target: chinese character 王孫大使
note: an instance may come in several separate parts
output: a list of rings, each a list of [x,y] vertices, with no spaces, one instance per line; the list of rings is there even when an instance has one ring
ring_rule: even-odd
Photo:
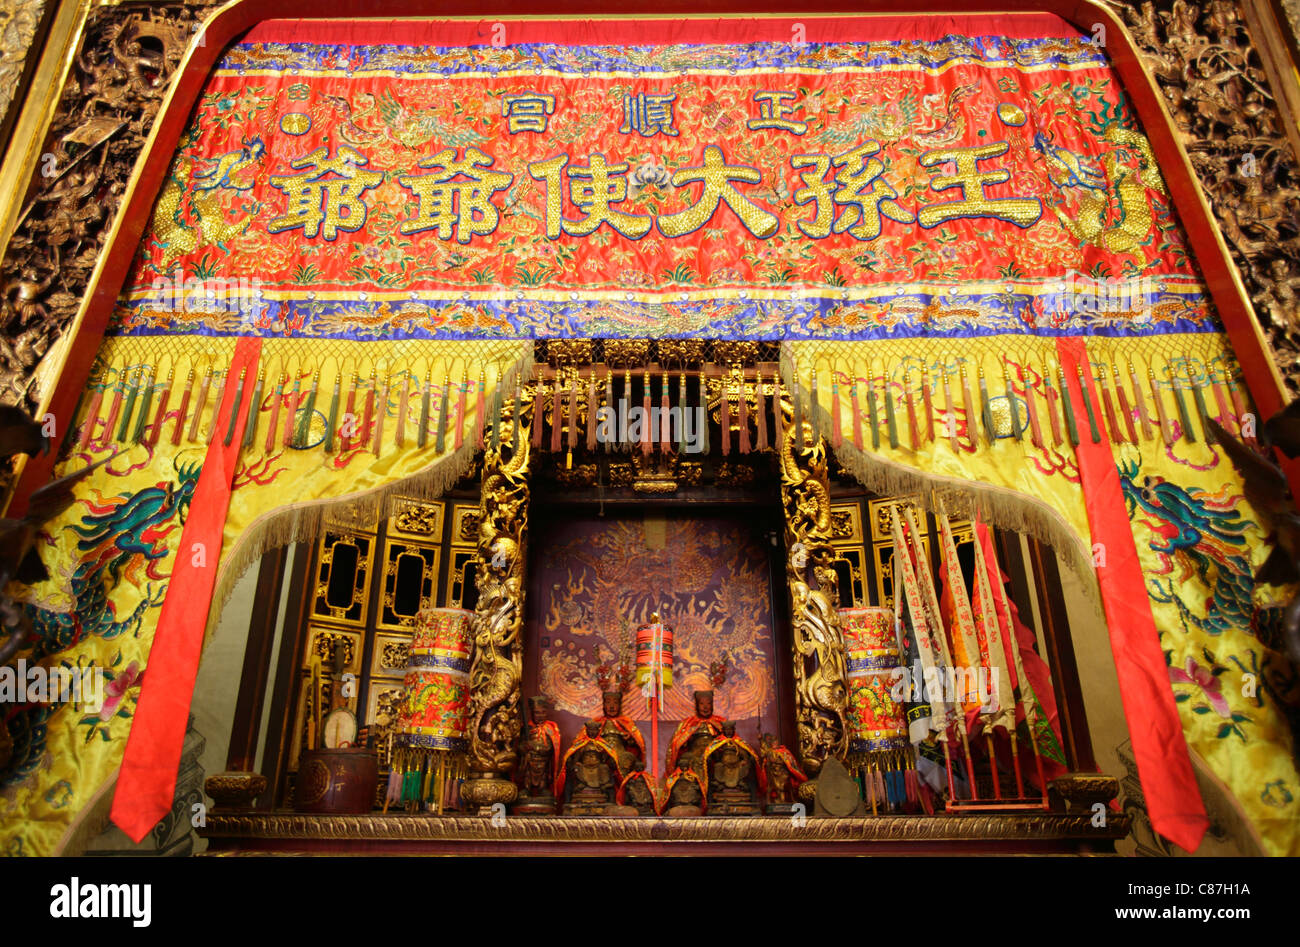
[[[812,221],[798,221],[798,228],[808,237],[818,239],[847,231],[858,240],[872,240],[881,234],[882,216],[900,223],[913,223],[916,217],[897,202],[898,193],[882,176],[886,166],[875,156],[882,147],[876,140],[869,140],[857,148],[833,157],[822,154],[804,154],[791,156],[793,168],[810,168],[799,175],[805,185],[792,195],[793,203],[800,206],[814,201],[816,213]],[[832,165],[839,169],[833,179],[835,186],[824,178]],[[835,207],[844,208],[837,216]]]
[[[450,240],[454,229],[457,241],[463,244],[469,243],[473,235],[491,234],[499,224],[500,212],[491,201],[492,194],[508,187],[513,180],[513,174],[489,169],[495,160],[476,148],[470,146],[458,160],[454,149],[449,148],[419,162],[420,168],[441,169],[429,174],[398,176],[398,182],[413,192],[419,201],[416,216],[399,224],[400,233],[409,234],[435,229],[440,239]],[[466,180],[452,181],[462,175]]]
[[[625,94],[623,103],[624,121],[619,130],[621,134],[629,134],[635,131],[645,138],[660,133],[669,136],[678,136],[679,132],[673,126],[674,119],[673,104],[676,98],[675,94],[640,93],[636,95]]]
[[[562,155],[529,164],[529,172],[532,178],[546,183],[546,230],[548,238],[557,239],[562,231],[574,236],[585,236],[594,232],[604,223],[625,237],[636,239],[645,235],[653,224],[648,216],[630,214],[613,209],[611,205],[626,200],[628,187],[625,177],[629,167],[628,163],[608,164],[604,154],[596,153],[591,155],[587,166],[568,167],[570,201],[587,216],[577,221],[562,217],[562,174],[569,160],[568,156]]]
[[[927,151],[920,155],[918,162],[922,167],[932,168],[949,161],[955,162],[956,173],[952,175],[935,175],[931,187],[936,192],[958,187],[962,196],[959,200],[924,205],[916,215],[922,228],[931,228],[949,220],[966,217],[988,217],[1007,221],[1023,228],[1034,224],[1043,214],[1040,200],[1028,198],[989,198],[984,190],[988,185],[1004,183],[1010,179],[1010,172],[1004,169],[981,172],[976,164],[981,160],[1005,154],[1009,148],[1008,142],[995,142],[984,146],[956,147]]]
[[[502,115],[508,119],[508,130],[511,135],[523,132],[545,132],[547,128],[548,116],[555,111],[555,96],[529,91],[521,94],[505,95],[502,100]]]
[[[761,182],[761,173],[753,167],[727,165],[722,151],[717,145],[707,145],[704,150],[703,166],[682,168],[671,177],[675,188],[694,182],[703,182],[699,201],[679,212],[657,218],[658,229],[665,237],[679,237],[697,230],[710,220],[720,203],[726,203],[751,233],[760,238],[767,238],[776,233],[780,222],[777,217],[752,202],[731,185],[733,181],[756,184]]]
[[[349,146],[339,146],[337,154],[331,158],[327,147],[322,146],[302,157],[290,162],[290,166],[301,173],[269,176],[270,185],[286,193],[288,203],[284,214],[269,221],[267,225],[268,234],[301,228],[305,237],[314,239],[320,232],[326,240],[334,240],[339,230],[355,232],[363,226],[367,217],[367,210],[361,198],[365,191],[378,185],[384,179],[381,172],[361,169],[368,160]]]

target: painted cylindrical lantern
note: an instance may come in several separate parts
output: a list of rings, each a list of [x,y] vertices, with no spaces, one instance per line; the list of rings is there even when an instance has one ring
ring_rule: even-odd
[[[471,625],[473,613],[462,609],[441,608],[423,610],[417,620],[417,628],[410,645],[402,699],[394,739],[395,746],[457,753],[466,751],[470,697]]]
[[[661,622],[652,622],[639,626],[636,630],[636,660],[635,683],[642,686],[648,681],[657,679],[662,688],[672,687],[673,651],[673,631]]]
[[[890,694],[900,661],[893,610],[885,607],[864,607],[839,610],[847,661],[849,750],[852,756],[862,759],[904,749],[908,746],[904,706]]]

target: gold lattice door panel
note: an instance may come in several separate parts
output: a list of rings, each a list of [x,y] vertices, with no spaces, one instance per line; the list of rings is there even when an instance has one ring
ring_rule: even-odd
[[[437,545],[389,538],[384,541],[382,573],[382,595],[376,620],[377,627],[413,629],[416,615],[424,608],[435,606],[437,591],[441,548]]]
[[[363,532],[335,532],[327,531],[319,547],[316,585],[313,596],[312,617],[359,626],[364,625],[369,594],[375,539],[373,535]]]

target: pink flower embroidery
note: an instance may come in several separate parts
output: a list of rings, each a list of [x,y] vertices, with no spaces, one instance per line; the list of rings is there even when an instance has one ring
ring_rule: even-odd
[[[1169,673],[1171,682],[1180,683],[1195,684],[1201,689],[1211,706],[1220,717],[1231,718],[1231,711],[1227,701],[1221,693],[1221,681],[1208,670],[1199,666],[1194,659],[1189,657],[1186,661],[1185,671],[1171,667]]]
[[[108,722],[114,715],[119,705],[130,688],[140,683],[143,673],[140,669],[138,661],[132,661],[123,671],[105,685],[105,698],[99,713],[99,720]]]

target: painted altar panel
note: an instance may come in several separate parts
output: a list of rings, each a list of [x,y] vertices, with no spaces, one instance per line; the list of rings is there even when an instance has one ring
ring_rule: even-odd
[[[601,714],[597,667],[633,661],[635,630],[656,608],[675,629],[673,687],[666,692],[661,723],[661,749],[666,747],[674,725],[693,711],[692,690],[709,688],[710,663],[726,660],[727,681],[715,690],[715,711],[737,722],[738,734],[750,741],[762,730],[778,731],[779,714],[767,532],[744,516],[682,513],[640,517],[564,518],[534,523],[525,663],[540,692],[551,697],[566,745],[580,729],[583,720]],[[647,704],[634,688],[625,695],[624,712],[638,722],[649,745],[650,727]]]

